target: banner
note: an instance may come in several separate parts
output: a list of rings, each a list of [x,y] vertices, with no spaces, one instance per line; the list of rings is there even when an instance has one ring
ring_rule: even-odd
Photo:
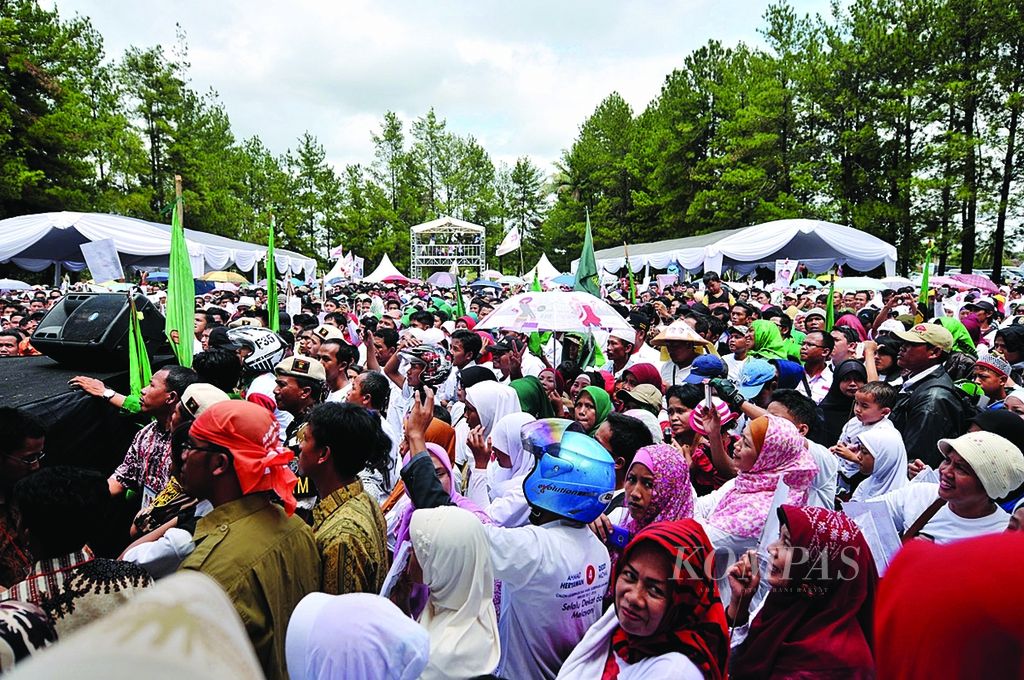
[[[80,248],[93,278],[97,283],[115,280],[125,279],[124,274],[113,239],[109,238],[96,241],[81,243]]]
[[[329,251],[329,257],[333,259],[340,259],[343,255],[343,247],[340,243],[339,245]]]
[[[794,261],[787,259],[780,259],[775,261],[775,274],[776,272],[775,287],[778,289],[790,289],[799,261]]]
[[[521,247],[521,236],[518,227],[513,227],[508,233],[496,250],[496,255],[499,257],[514,251]]]

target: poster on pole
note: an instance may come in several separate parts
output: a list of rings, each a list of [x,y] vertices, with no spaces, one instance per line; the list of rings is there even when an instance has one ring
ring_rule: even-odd
[[[795,261],[787,259],[780,259],[775,261],[775,270],[776,274],[775,287],[778,289],[790,289],[799,261]]]
[[[109,238],[80,244],[80,248],[86,261],[87,266],[96,282],[102,282],[125,279],[125,277],[113,239]]]

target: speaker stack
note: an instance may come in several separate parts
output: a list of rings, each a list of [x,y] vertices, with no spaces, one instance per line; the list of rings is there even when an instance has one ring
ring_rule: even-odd
[[[109,293],[69,293],[56,304],[40,322],[31,338],[31,343],[38,351],[65,366],[95,370],[113,370],[127,368],[129,364],[128,349],[129,307],[127,294]],[[165,318],[149,299],[135,292],[134,297],[136,309],[141,315],[140,324],[144,341],[151,359],[157,354],[167,354],[171,351],[164,332]]]

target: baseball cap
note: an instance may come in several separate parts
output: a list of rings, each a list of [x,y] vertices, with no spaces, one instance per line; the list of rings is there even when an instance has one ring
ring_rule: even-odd
[[[986,299],[980,299],[978,300],[968,302],[962,306],[962,309],[973,310],[979,310],[991,313],[995,311],[995,305],[990,301]]]
[[[650,329],[651,319],[646,315],[635,311],[629,312],[628,322],[635,330],[640,331],[646,335],[647,331]]]
[[[994,354],[989,354],[980,358],[976,361],[975,366],[980,366],[988,368],[996,372],[1005,377],[1009,376],[1012,370],[1010,365],[1006,360],[999,356]]]
[[[612,330],[611,330],[609,335],[632,345],[635,343],[636,337],[635,331],[617,328]]]
[[[979,431],[968,433],[954,439],[940,439],[938,445],[940,452],[946,455],[955,450],[971,467],[988,495],[993,500],[1003,498],[1024,483],[1024,454],[1006,438],[991,432]]]
[[[344,336],[340,329],[335,326],[327,324],[324,324],[317,327],[313,332],[316,335],[322,340],[335,339],[339,340],[344,339]]]
[[[730,326],[728,330],[731,335],[734,331],[738,335],[745,335],[749,332],[749,328],[744,325],[733,325],[735,326]]]
[[[954,340],[949,330],[939,324],[920,323],[915,325],[906,331],[894,331],[893,334],[906,342],[931,345],[947,352],[951,350]]]
[[[687,383],[699,383],[707,379],[721,377],[725,369],[724,363],[719,357],[709,354],[697,356],[693,361],[690,372],[684,380]]]
[[[229,396],[223,391],[210,383],[193,383],[186,388],[182,394],[181,399],[182,407],[193,417],[200,415],[205,409],[216,403],[229,400]]]
[[[236,306],[239,307],[252,307],[255,305],[255,301],[253,297],[247,296],[241,296]]]
[[[326,380],[326,374],[323,365],[317,360],[311,357],[300,355],[294,355],[284,359],[275,366],[275,374],[279,376],[284,375],[299,378],[303,378],[321,381]]]
[[[233,351],[240,349],[242,345],[232,340],[228,333],[228,328],[221,326],[212,329],[208,337],[208,346],[211,348],[221,348]]]
[[[624,389],[618,391],[616,395],[621,401],[627,397],[641,404],[649,406],[660,410],[662,402],[663,395],[657,388],[652,385],[644,383],[628,390]]]
[[[878,326],[877,333],[886,332],[894,333],[905,332],[906,328],[903,323],[895,319],[887,319]]]
[[[228,324],[229,328],[245,327],[246,326],[262,327],[262,323],[259,318],[251,317],[239,317]]]
[[[764,385],[776,378],[776,368],[765,359],[750,358],[744,364],[739,378],[738,391],[747,399],[752,399],[760,393]]]
[[[488,348],[492,354],[498,354],[507,352],[515,348],[517,352],[523,352],[525,348],[525,343],[517,338],[510,336],[505,336],[499,341]]]

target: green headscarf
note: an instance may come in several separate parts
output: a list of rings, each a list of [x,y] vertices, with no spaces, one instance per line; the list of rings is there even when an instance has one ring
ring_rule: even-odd
[[[596,419],[593,427],[588,434],[594,436],[597,430],[606,419],[613,409],[611,398],[605,390],[600,387],[592,385],[582,388],[581,393],[586,392],[594,402],[596,409]],[[577,400],[579,399],[579,395],[577,395]]]
[[[974,342],[966,328],[959,320],[952,317],[940,317],[937,321],[950,332],[954,340],[952,351],[967,354],[971,356],[977,356],[977,350]]]
[[[548,396],[538,378],[534,376],[527,376],[522,378],[511,381],[510,385],[518,395],[522,411],[530,414],[538,419],[551,418],[555,417],[554,409]]]
[[[774,359],[785,359],[787,354],[785,346],[779,328],[773,321],[763,320],[756,320],[751,324],[754,334],[754,347],[749,351],[750,355],[767,360]]]
[[[800,352],[801,345],[806,336],[803,332],[793,329],[790,338],[784,340],[784,348],[789,360],[801,363]]]

